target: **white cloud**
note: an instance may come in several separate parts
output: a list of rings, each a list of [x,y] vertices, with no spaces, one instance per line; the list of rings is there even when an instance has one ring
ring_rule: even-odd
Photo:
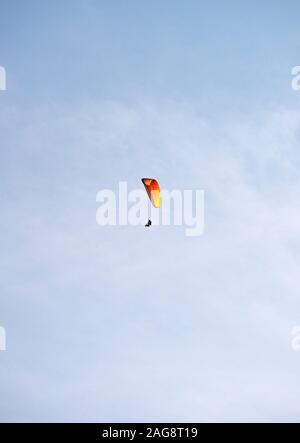
[[[5,138],[1,166],[5,188],[1,226],[8,254],[2,257],[5,287],[1,308],[11,332],[10,348],[1,362],[0,383],[6,390],[0,401],[0,416],[5,419],[89,419],[115,421],[222,420],[293,420],[299,413],[297,376],[299,361],[290,348],[290,328],[299,322],[298,272],[300,208],[298,202],[300,183],[298,172],[299,112],[285,110],[252,116],[236,115],[233,120],[205,119],[203,109],[183,104],[166,102],[129,106],[109,101],[72,109],[57,106],[28,112],[2,112],[1,128]],[[119,180],[127,180],[135,188],[143,175],[157,176],[165,188],[201,188],[206,192],[206,226],[203,238],[186,238],[178,227],[159,227],[150,230],[128,227],[101,228],[95,224],[95,195],[100,188],[117,187]]]

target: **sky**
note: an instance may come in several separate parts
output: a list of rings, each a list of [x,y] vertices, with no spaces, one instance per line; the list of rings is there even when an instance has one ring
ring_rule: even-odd
[[[0,421],[197,422],[270,421],[299,422],[300,353],[293,350],[291,330],[300,323],[299,288],[300,226],[300,93],[291,88],[293,66],[300,65],[300,4],[296,1],[209,1],[81,0],[42,1],[0,0],[0,65],[6,69],[7,91],[0,91],[1,265],[0,326],[6,330],[7,350],[0,353]],[[205,194],[205,230],[201,237],[185,237],[183,227],[101,226],[96,224],[97,192],[102,189],[117,190],[119,181],[127,181],[129,189],[139,189],[144,176],[156,177],[164,189],[202,189]]]

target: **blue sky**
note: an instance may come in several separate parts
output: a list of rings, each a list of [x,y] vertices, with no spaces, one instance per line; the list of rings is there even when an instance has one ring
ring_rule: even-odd
[[[0,1],[0,65],[7,69],[7,91],[0,92],[1,174],[1,270],[0,325],[7,329],[7,351],[0,353],[0,420],[7,421],[59,420],[64,421],[299,421],[299,354],[291,349],[291,328],[300,324],[299,283],[299,189],[300,93],[291,89],[291,67],[300,64],[299,2],[272,1],[255,2],[187,1],[8,1]],[[148,229],[126,227],[101,228],[95,222],[97,191],[104,188],[117,189],[119,181],[126,180],[132,188],[138,187],[142,176],[157,176],[165,189],[205,189],[205,234],[198,238],[187,238],[179,227]]]

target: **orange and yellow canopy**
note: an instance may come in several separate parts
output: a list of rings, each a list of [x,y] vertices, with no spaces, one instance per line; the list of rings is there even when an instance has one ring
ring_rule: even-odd
[[[142,181],[144,185],[150,200],[154,207],[159,208],[160,206],[161,201],[160,194],[160,187],[156,179],[150,178],[142,178]]]

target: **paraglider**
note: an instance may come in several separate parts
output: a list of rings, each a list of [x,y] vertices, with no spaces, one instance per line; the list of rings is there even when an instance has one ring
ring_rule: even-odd
[[[160,208],[161,201],[160,196],[160,187],[156,179],[150,178],[143,178],[141,179],[144,185],[150,200],[152,204],[155,208]],[[147,224],[146,223],[145,227],[149,227],[153,224],[152,223],[149,217]]]

